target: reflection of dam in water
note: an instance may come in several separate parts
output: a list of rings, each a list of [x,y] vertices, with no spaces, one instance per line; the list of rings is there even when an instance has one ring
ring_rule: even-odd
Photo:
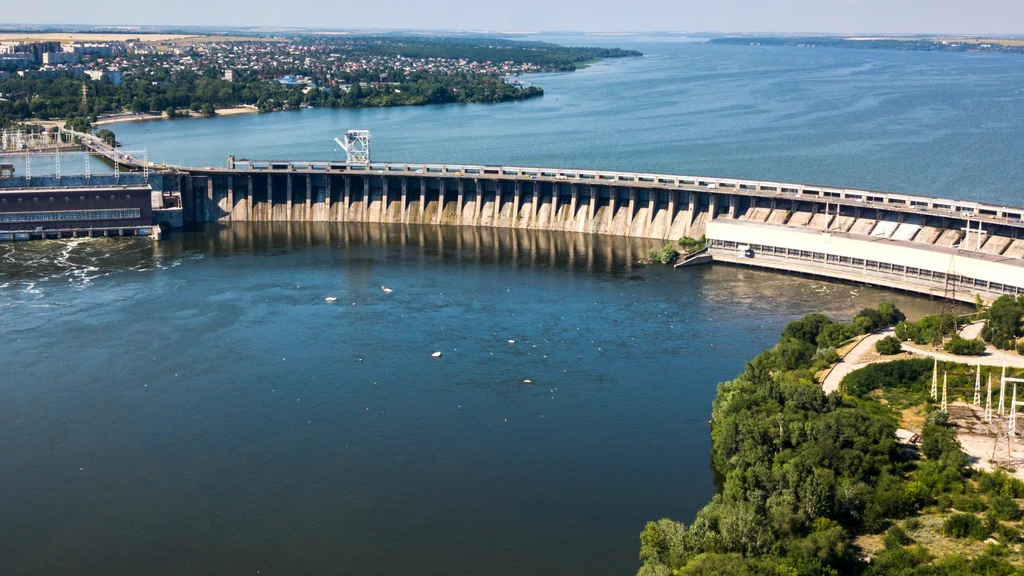
[[[341,249],[348,247],[376,245],[387,249],[401,259],[412,260],[445,253],[448,261],[455,264],[500,264],[517,268],[563,268],[590,272],[623,269],[629,272],[640,259],[646,258],[651,248],[661,246],[661,242],[642,238],[614,237],[553,231],[498,228],[391,224],[274,222],[256,223],[241,222],[232,224],[210,224],[203,228],[203,235],[189,236],[216,254],[227,254],[261,252],[278,247],[288,250],[317,246],[329,246]],[[187,249],[185,235],[173,234],[168,241],[154,244],[157,253]]]

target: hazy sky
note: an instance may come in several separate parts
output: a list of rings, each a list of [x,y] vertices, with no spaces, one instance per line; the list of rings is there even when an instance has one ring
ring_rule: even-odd
[[[500,31],[733,31],[878,33],[919,33],[1024,34],[1024,0],[540,0],[519,0],[498,3],[479,0],[204,0],[132,0],[126,2],[87,0],[48,0],[40,4],[18,0],[4,0],[0,18],[5,23],[242,26],[407,29],[458,29]]]

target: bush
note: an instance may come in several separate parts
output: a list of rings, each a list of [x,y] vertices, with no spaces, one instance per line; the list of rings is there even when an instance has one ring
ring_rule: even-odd
[[[899,525],[893,525],[888,530],[883,540],[887,548],[893,548],[897,546],[902,546],[915,542]]]
[[[944,344],[943,349],[947,352],[957,355],[970,355],[975,356],[984,354],[986,347],[984,341],[978,338],[972,339],[965,339],[955,334],[951,339]]]
[[[934,343],[940,341],[942,337],[953,334],[955,330],[956,320],[953,314],[947,313],[939,315],[928,315],[915,322],[900,321],[896,326],[895,335],[902,341],[912,341],[917,344],[922,345]]]
[[[855,396],[862,396],[876,389],[924,390],[926,382],[930,383],[930,378],[933,367],[933,359],[908,359],[889,362],[870,364],[845,376],[839,386],[848,394]]]
[[[685,252],[689,253],[698,251],[702,249],[706,246],[706,237],[702,235],[698,240],[684,235],[678,242],[681,247],[683,247]]]
[[[794,338],[784,338],[779,343],[774,350],[778,367],[785,371],[794,370],[808,367],[817,350],[814,346],[804,341]]]
[[[813,313],[787,324],[782,333],[781,338],[786,339],[790,338],[797,339],[812,344],[817,344],[819,336],[828,325],[833,323],[825,314]]]
[[[996,526],[995,531],[1001,542],[1008,543],[1015,543],[1021,540],[1020,532],[1015,528],[1000,523],[1000,524]]]
[[[881,302],[877,309],[865,308],[855,314],[852,321],[852,327],[854,332],[858,334],[866,334],[882,328],[894,325],[905,320],[905,314],[901,311],[891,302]]]
[[[894,302],[884,301],[879,304],[877,308],[878,313],[883,324],[887,326],[892,326],[906,320],[905,314],[895,306]]]
[[[855,317],[852,322],[852,329],[857,334],[866,334],[871,332],[875,329],[875,325],[870,318],[862,316],[858,317]]]
[[[886,336],[875,343],[875,348],[878,353],[882,355],[894,355],[902,352],[902,347],[900,342],[895,336]]]
[[[1024,482],[1016,478],[1011,476],[1001,469],[994,472],[977,472],[978,489],[982,492],[991,496],[1000,494],[1014,498],[1020,498],[1024,497]]]
[[[667,245],[660,249],[652,248],[649,253],[649,259],[652,261],[667,265],[676,259],[679,254],[671,245]]]
[[[1001,494],[989,498],[989,506],[998,519],[1008,521],[1015,521],[1020,520],[1021,516],[1020,508],[1014,500],[1008,496]]]
[[[815,370],[822,370],[841,360],[835,348],[829,347],[827,348],[819,348],[811,361],[811,367]]]
[[[856,328],[859,320],[861,326],[869,326],[869,329],[864,333],[873,331],[881,327],[885,326],[885,322],[881,313],[875,309],[865,308],[855,314],[853,318],[853,323]]]
[[[822,328],[817,337],[817,344],[822,347],[826,347],[835,348],[841,345],[852,337],[853,333],[851,328],[845,324],[833,322],[828,324]]]
[[[988,534],[981,520],[976,515],[968,513],[956,513],[949,517],[943,525],[943,533],[954,538],[970,538],[981,540],[986,538]]]

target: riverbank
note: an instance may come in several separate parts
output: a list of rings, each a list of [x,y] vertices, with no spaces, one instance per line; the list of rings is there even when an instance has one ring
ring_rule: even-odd
[[[977,573],[998,563],[1000,573],[1010,573],[1024,563],[1020,548],[1024,482],[1002,474],[970,469],[973,458],[961,448],[954,419],[964,406],[954,403],[941,411],[928,394],[932,364],[929,359],[905,359],[897,363],[868,364],[848,378],[841,393],[826,395],[815,377],[837,354],[829,347],[848,337],[850,327],[836,323],[819,313],[787,324],[776,345],[753,358],[736,378],[719,384],[712,412],[712,456],[714,465],[725,478],[724,486],[688,527],[668,519],[648,523],[640,536],[641,575],[722,573],[797,574],[844,573],[871,574],[924,574]],[[922,408],[919,418],[920,442],[911,444],[912,434],[898,428],[905,407]],[[857,320],[878,315],[881,323],[891,324],[904,315],[890,303],[859,313]],[[950,386],[962,397],[968,374],[964,366],[948,365]]]
[[[93,127],[119,123],[158,120],[163,120],[183,118],[205,118],[221,116],[230,116],[244,114],[258,113],[260,111],[254,106],[246,106],[242,106],[216,109],[213,116],[208,116],[191,110],[182,116],[178,116],[171,118],[165,113],[124,113],[98,117],[97,120],[92,122]]]

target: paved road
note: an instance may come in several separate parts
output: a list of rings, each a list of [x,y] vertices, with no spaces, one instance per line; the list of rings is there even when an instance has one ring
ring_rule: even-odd
[[[827,393],[837,390],[840,382],[847,374],[870,363],[890,361],[891,358],[875,358],[864,361],[864,357],[874,350],[875,343],[883,337],[894,334],[892,328],[866,336],[849,351],[833,368],[826,376],[822,384],[823,390]],[[1024,368],[1024,358],[1016,353],[999,350],[989,345],[985,354],[978,356],[958,356],[942,352],[934,351],[919,347],[909,342],[903,342],[902,346],[904,350],[919,355],[940,360],[968,364],[977,364],[980,360],[982,364],[993,366],[1006,366]],[[979,322],[964,328],[961,333],[973,334],[980,331]]]
[[[972,339],[980,337],[980,334],[984,326],[984,320],[971,323],[966,325],[959,331],[959,335],[963,338],[968,339]]]
[[[874,350],[875,343],[882,338],[893,333],[892,328],[881,332],[867,335],[850,350],[832,369],[826,376],[822,384],[824,390],[826,394],[837,390],[840,382],[847,374],[867,364],[861,362],[865,355]]]

